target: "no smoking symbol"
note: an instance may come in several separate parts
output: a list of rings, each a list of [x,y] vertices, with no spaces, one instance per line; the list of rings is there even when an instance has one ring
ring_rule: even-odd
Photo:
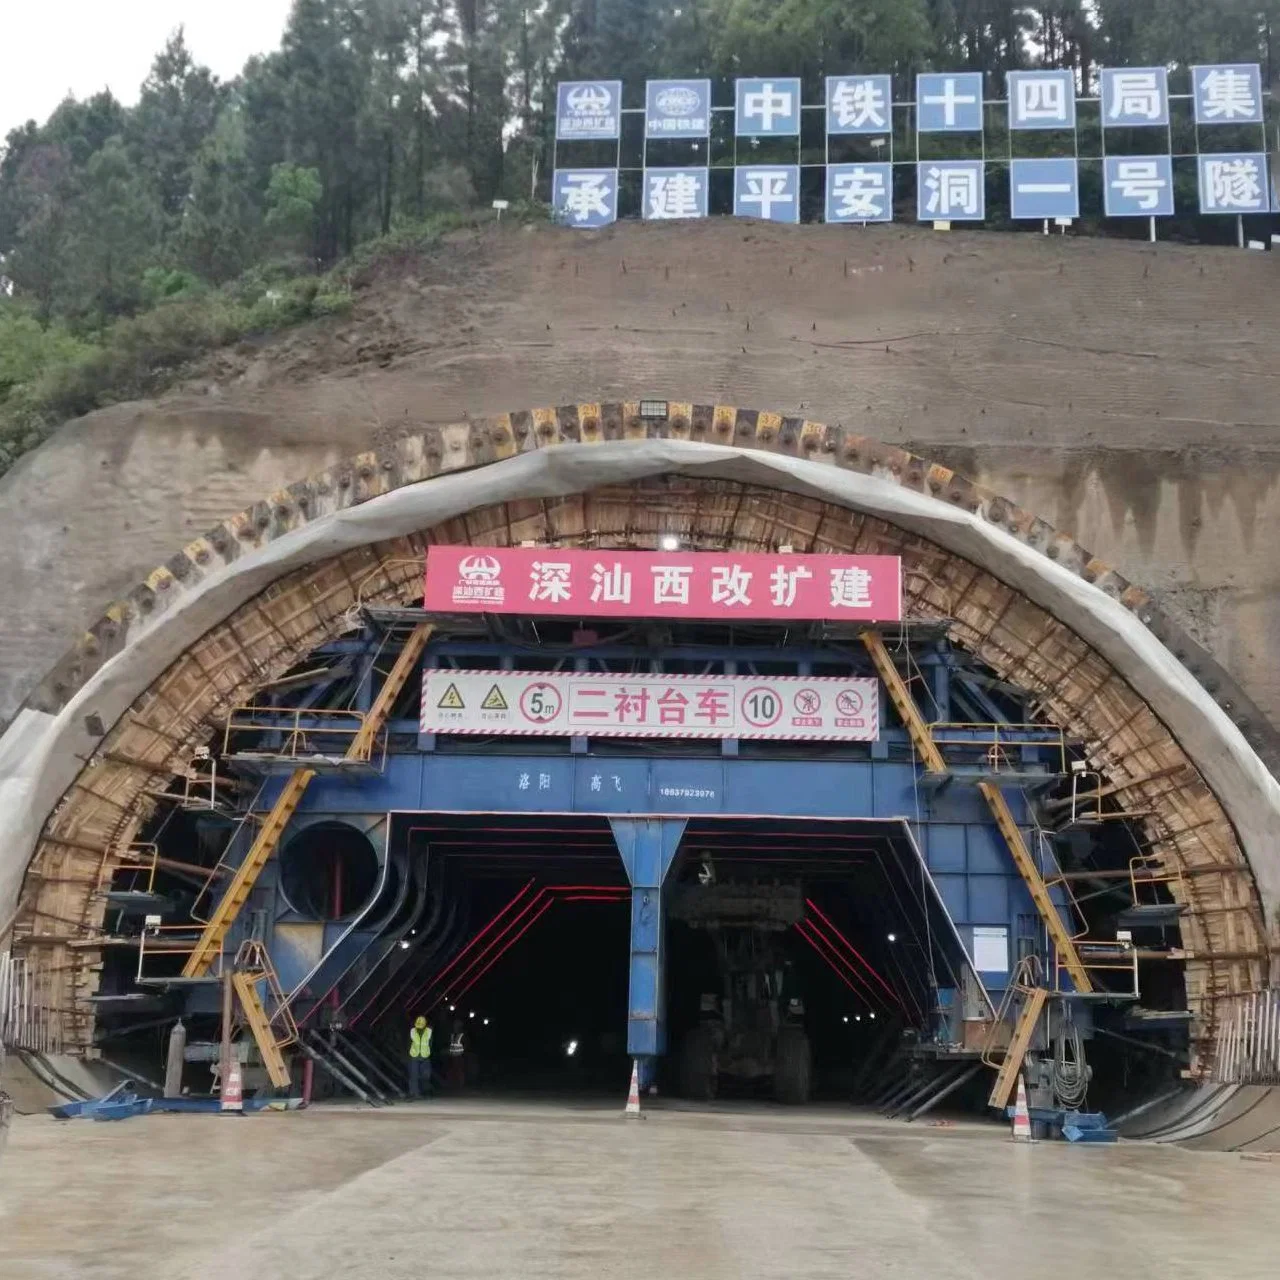
[[[861,714],[863,707],[863,696],[855,690],[844,690],[837,695],[837,707],[842,714],[849,716],[855,716]]]

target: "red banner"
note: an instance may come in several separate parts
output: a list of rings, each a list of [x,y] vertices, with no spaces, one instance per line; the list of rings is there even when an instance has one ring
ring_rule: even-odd
[[[899,557],[791,554],[566,550],[542,547],[487,547],[436,545],[428,547],[424,607],[434,613],[495,613],[589,617],[665,617],[706,619],[899,621],[902,615],[901,566]]]

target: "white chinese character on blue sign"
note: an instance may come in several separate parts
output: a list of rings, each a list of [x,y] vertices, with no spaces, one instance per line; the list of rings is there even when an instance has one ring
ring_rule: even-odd
[[[736,80],[736,113],[735,128],[737,136],[799,136],[801,89],[799,78],[744,78]]]
[[[557,139],[562,141],[603,139],[614,140],[620,136],[621,81],[589,81],[585,82],[561,82],[558,86],[556,128]]]
[[[920,162],[917,167],[918,199],[917,217],[920,221],[981,220],[985,215],[984,169],[983,161]]]
[[[1058,128],[1074,128],[1076,119],[1075,86],[1073,74],[1069,71],[1008,72],[1009,127],[1014,130],[1038,130]]]
[[[859,135],[888,133],[891,129],[891,78],[887,75],[870,75],[866,76],[828,76],[826,83],[827,133],[833,135]]]
[[[1169,125],[1169,104],[1166,69],[1162,67],[1125,69],[1103,69],[1101,73],[1101,108],[1104,127],[1156,125]]]
[[[645,170],[643,218],[653,220],[695,218],[706,218],[708,211],[708,170],[704,168],[681,169],[677,168],[650,168]]]
[[[1104,161],[1104,206],[1106,215],[1113,217],[1144,216],[1171,216],[1174,212],[1171,156],[1167,155],[1150,156],[1106,157]]]
[[[613,223],[617,216],[617,169],[595,170],[557,170],[554,175],[553,188],[553,209],[558,220],[567,225],[582,228],[597,228]]]
[[[1268,212],[1267,159],[1265,153],[1225,153],[1221,154],[1200,154],[1199,159],[1199,192],[1201,213],[1207,214]]]
[[[957,73],[953,74],[921,74],[917,76],[917,132],[931,132],[981,131],[983,127],[983,73]]]
[[[1043,159],[1015,159],[1011,161],[1010,172],[1011,217],[1035,219],[1078,218],[1079,212],[1078,168],[1075,158],[1047,158]]]
[[[795,223],[799,221],[799,166],[778,165],[774,166],[740,166],[735,171],[735,184],[734,215],[760,218],[764,220]]]
[[[830,223],[852,223],[890,221],[892,217],[892,165],[887,163],[837,164],[827,166],[826,221]]]
[[[1215,64],[1192,67],[1195,119],[1197,124],[1263,123],[1263,102],[1259,64]]]
[[[711,84],[709,80],[659,80],[646,82],[646,134],[650,139],[671,138],[677,139],[704,138],[709,135],[711,114]]]

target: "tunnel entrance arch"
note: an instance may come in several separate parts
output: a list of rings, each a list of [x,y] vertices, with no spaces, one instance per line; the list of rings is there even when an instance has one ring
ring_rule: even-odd
[[[87,1048],[91,1038],[92,946],[75,948],[48,921],[80,918],[84,942],[102,927],[93,895],[73,888],[119,863],[154,800],[155,777],[178,771],[215,728],[220,712],[337,631],[353,604],[412,601],[425,540],[650,545],[672,522],[692,546],[778,547],[784,541],[819,548],[897,551],[907,558],[910,605],[920,616],[951,617],[956,640],[1006,678],[1040,694],[1047,711],[1087,741],[1113,792],[1136,811],[1148,806],[1152,846],[1179,872],[1193,954],[1189,965],[1202,1065],[1212,1048],[1215,1001],[1271,980],[1267,909],[1275,877],[1260,840],[1275,807],[1275,785],[1242,736],[1267,749],[1267,731],[1192,645],[1184,650],[1217,693],[1218,707],[1189,671],[1177,679],[1145,660],[1136,631],[1184,644],[1143,594],[1049,527],[946,470],[835,429],[769,414],[665,403],[662,419],[641,419],[638,405],[584,405],[425,432],[274,497],[194,543],[106,616],[51,676],[10,733],[12,751],[39,741],[38,772],[19,770],[24,811],[13,824],[13,849],[37,851],[19,915],[19,944],[44,958],[63,1043]],[[67,773],[67,748],[87,747],[91,768]],[[1067,576],[1094,609],[1071,614]]]

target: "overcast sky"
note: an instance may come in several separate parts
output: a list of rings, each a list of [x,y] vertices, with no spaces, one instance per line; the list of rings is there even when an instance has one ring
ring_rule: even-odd
[[[238,74],[248,56],[277,48],[292,0],[0,0],[6,11],[2,26],[4,51],[0,63],[0,137],[32,117],[42,123],[68,92],[82,99],[108,86],[125,104],[132,104],[154,57],[175,27],[185,26],[188,45],[197,61],[207,64],[224,81]]]

